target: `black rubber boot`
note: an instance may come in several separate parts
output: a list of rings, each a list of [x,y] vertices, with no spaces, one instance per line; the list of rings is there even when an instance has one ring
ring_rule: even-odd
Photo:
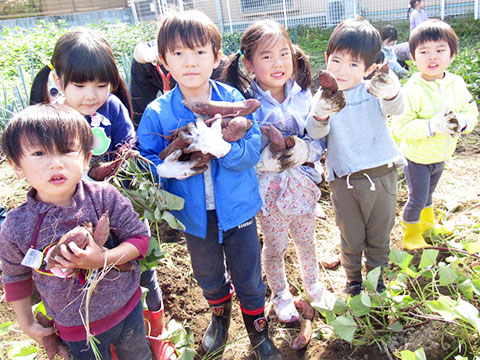
[[[268,335],[268,324],[263,312],[257,315],[248,315],[242,312],[244,321],[255,356],[259,360],[284,360],[284,358],[280,351],[276,347]]]
[[[209,304],[212,312],[212,319],[203,337],[202,344],[203,349],[205,350],[207,354],[214,354],[218,356],[223,354],[225,344],[228,337],[228,331],[230,323],[232,299],[231,298],[224,302],[216,305]]]

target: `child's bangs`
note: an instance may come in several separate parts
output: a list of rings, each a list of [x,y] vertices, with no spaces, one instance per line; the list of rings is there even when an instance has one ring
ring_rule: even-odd
[[[50,121],[43,124],[37,123],[25,128],[23,135],[21,137],[23,146],[38,148],[47,153],[52,153],[57,152],[62,153],[66,153],[70,150],[77,150],[80,146],[78,140],[80,136],[78,129],[68,124],[63,124],[59,126]]]
[[[62,77],[64,84],[67,84],[72,82],[79,83],[94,81],[104,82],[112,84],[112,86],[116,86],[117,80],[115,76],[117,70],[115,65],[109,56],[102,51],[95,49],[88,49],[87,54],[85,54],[85,49],[78,48],[71,52],[68,61],[66,62]]]
[[[202,22],[191,19],[184,19],[184,21],[179,21],[175,23],[169,29],[168,34],[164,34],[164,38],[167,42],[167,47],[170,52],[174,50],[174,48],[177,44],[181,44],[185,47],[192,49],[209,45],[211,45],[215,55],[217,54],[221,46],[221,41],[214,28]]]

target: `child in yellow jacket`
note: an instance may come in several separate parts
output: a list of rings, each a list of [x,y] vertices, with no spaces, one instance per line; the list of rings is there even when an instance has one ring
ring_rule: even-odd
[[[443,171],[445,162],[454,152],[460,135],[472,131],[478,120],[478,112],[476,104],[463,79],[459,76],[445,70],[453,61],[458,49],[458,38],[454,30],[445,22],[438,20],[430,20],[418,26],[410,35],[409,44],[412,58],[419,71],[412,76],[404,86],[405,112],[393,118],[393,132],[401,141],[400,148],[407,161],[404,171],[408,187],[409,196],[402,215],[403,241],[405,249],[416,249],[428,246],[422,235],[424,231],[435,226],[432,202],[432,195]]]

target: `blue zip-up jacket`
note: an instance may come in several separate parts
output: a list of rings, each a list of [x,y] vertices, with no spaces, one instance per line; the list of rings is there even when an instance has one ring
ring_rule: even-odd
[[[254,166],[259,161],[260,153],[260,128],[250,115],[253,125],[244,137],[238,141],[233,143],[230,151],[222,158],[211,158],[211,171],[215,197],[215,205],[218,221],[219,231],[226,231],[238,226],[256,215],[260,208],[262,203],[259,192]],[[177,85],[173,90],[150,103],[143,114],[137,133],[140,153],[157,165],[163,161],[158,157],[160,153],[169,143],[162,135],[167,135],[176,129],[186,125],[190,122],[195,121],[195,116],[183,103],[183,97]],[[207,231],[207,215],[205,195],[204,177],[202,173],[183,180],[171,178],[161,178],[162,188],[185,199],[185,204],[183,210],[171,212],[186,226],[186,233],[205,239]],[[211,88],[211,100],[232,102],[245,100],[239,91],[225,84],[210,80]],[[152,170],[157,177],[156,166],[152,166]]]

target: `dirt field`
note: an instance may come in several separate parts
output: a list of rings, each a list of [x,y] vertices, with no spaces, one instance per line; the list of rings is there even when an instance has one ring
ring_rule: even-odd
[[[354,348],[344,341],[337,339],[321,317],[317,315],[314,321],[314,337],[307,348],[301,352],[292,351],[289,345],[298,332],[298,326],[287,327],[277,323],[274,312],[269,312],[271,336],[288,359],[322,359],[329,360],[352,359],[394,359],[393,351],[406,348],[414,351],[420,346],[424,346],[428,359],[440,359],[445,356],[439,348],[441,330],[435,325],[429,325],[393,339],[388,354],[375,346]],[[193,277],[189,263],[189,259],[184,242],[181,240],[167,245],[169,256],[162,261],[157,268],[159,280],[163,291],[167,320],[174,319],[189,328],[195,334],[195,347],[201,359],[201,338],[209,322],[210,316],[207,305]],[[451,208],[455,202],[459,209],[450,218],[457,226],[468,225],[475,218],[480,218],[480,134],[478,130],[460,143],[455,158],[449,161],[434,196],[434,207],[445,209]],[[317,219],[317,241],[320,260],[337,257],[339,253],[339,233],[336,227],[329,198],[328,187],[324,185],[321,202],[327,215],[325,220]],[[249,360],[254,358],[250,350],[246,332],[244,328],[236,298],[229,335],[230,344],[227,348],[223,358],[227,360]],[[22,199],[24,190],[13,177],[4,161],[0,164],[3,180],[0,184],[1,203],[10,207]],[[321,269],[320,275],[326,287],[340,297],[346,297],[343,292],[345,284],[344,270],[341,266],[333,270]],[[303,287],[295,253],[292,245],[286,256],[287,270],[292,292],[297,295],[302,295]],[[8,333],[3,334],[0,343],[0,358],[7,359],[6,350],[12,343],[22,341],[33,343],[14,325]],[[15,320],[11,307],[3,300],[3,287],[0,294],[2,298],[0,305],[0,323]],[[397,222],[392,233],[392,247],[402,248],[399,221],[401,217],[397,216]],[[400,214],[407,197],[404,184],[399,190],[397,215]],[[46,354],[42,353],[37,356],[38,359],[47,359]],[[270,307],[269,296],[267,293],[267,311]]]

